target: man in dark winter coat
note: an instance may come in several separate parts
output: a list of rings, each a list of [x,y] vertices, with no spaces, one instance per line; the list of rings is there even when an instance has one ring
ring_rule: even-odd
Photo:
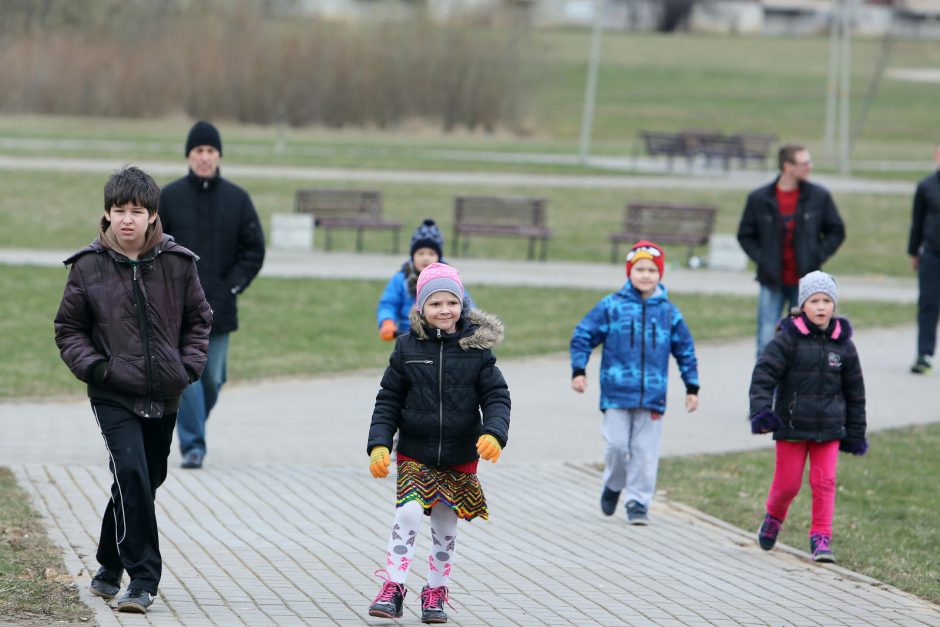
[[[65,260],[71,268],[55,321],[55,338],[62,358],[76,377],[87,384],[88,395],[107,450],[112,478],[111,496],[103,514],[96,557],[100,566],[89,587],[93,594],[110,599],[118,594],[125,569],[131,581],[117,603],[118,611],[146,613],[158,591],[162,570],[155,506],[156,490],[164,481],[180,395],[204,371],[212,313],[197,276],[195,255],[163,234],[157,210],[160,191],[154,179],[132,166],[115,173],[104,188],[104,209],[98,239]]]
[[[219,167],[222,154],[222,143],[218,130],[209,122],[199,121],[190,129],[185,148],[189,169],[188,175],[165,186],[160,197],[159,212],[165,232],[201,257],[198,264],[199,277],[215,316],[209,341],[209,356],[202,378],[184,392],[177,422],[177,429],[184,468],[201,468],[206,452],[205,423],[217,400],[220,389],[225,381],[229,334],[237,329],[237,295],[244,291],[261,269],[265,252],[264,237],[259,219],[248,193],[243,189],[221,177]]]
[[[737,235],[740,245],[757,266],[757,279],[760,284],[757,320],[757,343],[758,355],[772,338],[785,304],[792,308],[797,304],[799,278],[812,271],[819,270],[825,261],[834,254],[845,238],[844,225],[830,193],[825,189],[808,181],[813,166],[808,149],[799,145],[784,145],[778,155],[780,174],[774,181],[751,192],[747,199]]]
[[[917,374],[928,374],[932,369],[932,360],[936,343],[936,332],[940,310],[940,142],[935,147],[934,160],[937,165],[938,170],[921,180],[917,186],[913,203],[912,222],[908,246],[908,253],[911,257],[913,270],[918,273],[919,282],[917,358],[910,371]]]

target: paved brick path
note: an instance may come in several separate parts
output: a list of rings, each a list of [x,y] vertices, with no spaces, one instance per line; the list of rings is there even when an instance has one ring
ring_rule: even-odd
[[[491,520],[460,524],[458,563],[452,582],[452,623],[467,625],[618,624],[647,625],[825,624],[829,625],[940,624],[940,613],[934,606],[837,567],[813,565],[796,550],[760,551],[750,535],[685,508],[661,502],[654,503],[650,527],[629,527],[621,514],[605,519],[596,507],[597,473],[578,464],[489,464],[480,472],[491,506]],[[100,624],[202,625],[335,624],[383,623],[365,614],[378,585],[371,573],[380,563],[393,510],[394,482],[373,480],[360,468],[321,468],[297,465],[248,465],[191,472],[173,469],[158,499],[165,569],[160,595],[147,618],[112,613],[101,599],[89,598]],[[22,465],[13,469],[54,522],[55,539],[66,542],[69,569],[93,569],[99,509],[106,498],[110,478],[103,467]],[[418,594],[427,570],[416,558],[402,624],[420,623]],[[426,551],[430,536],[426,524],[419,539],[417,556]]]

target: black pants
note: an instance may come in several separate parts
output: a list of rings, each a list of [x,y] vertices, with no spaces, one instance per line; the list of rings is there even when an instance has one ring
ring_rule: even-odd
[[[98,548],[96,558],[101,565],[114,570],[125,569],[130,577],[130,587],[156,594],[161,576],[162,567],[154,502],[157,488],[163,483],[167,475],[167,462],[176,420],[176,413],[157,419],[140,418],[120,405],[92,398],[91,403],[110,458],[109,465],[112,475],[111,497],[104,511]]]
[[[919,287],[918,312],[917,318],[918,326],[918,355],[933,355],[935,350],[938,319],[940,312],[940,254],[925,249],[920,256],[918,269]]]

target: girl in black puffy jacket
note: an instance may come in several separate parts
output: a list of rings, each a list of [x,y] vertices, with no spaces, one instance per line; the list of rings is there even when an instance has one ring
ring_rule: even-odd
[[[386,580],[369,609],[370,616],[400,618],[406,591],[405,584],[414,554],[416,537],[425,515],[430,516],[432,543],[428,560],[428,580],[421,593],[422,622],[440,623],[448,620],[443,605],[448,602],[448,584],[454,562],[457,519],[489,518],[485,500],[476,472],[480,457],[496,462],[507,442],[511,399],[507,386],[490,348],[503,339],[503,325],[496,317],[467,307],[459,273],[451,266],[435,262],[423,270],[417,280],[416,302],[412,311],[410,332],[398,337],[376,399],[367,447],[372,475],[377,478],[388,476],[393,435],[398,431],[396,515],[386,553],[385,568],[376,572]]]
[[[754,369],[750,389],[750,413],[753,433],[773,432],[776,445],[776,467],[766,506],[766,513],[758,534],[759,545],[766,550],[772,549],[791,503],[800,490],[807,456],[810,462],[810,484],[812,491],[812,520],[809,532],[810,550],[816,562],[835,562],[830,545],[835,501],[837,455],[840,450],[862,456],[867,450],[864,382],[848,319],[834,317],[837,285],[831,275],[816,270],[803,277],[799,284],[799,316],[781,321],[780,329],[762,353]]]

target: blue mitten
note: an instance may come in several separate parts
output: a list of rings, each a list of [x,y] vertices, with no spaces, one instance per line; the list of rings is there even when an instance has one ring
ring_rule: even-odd
[[[777,414],[771,410],[763,410],[751,417],[751,429],[753,434],[762,434],[778,430],[784,426],[783,422]]]
[[[865,455],[868,450],[869,446],[868,440],[863,438],[861,441],[849,439],[844,439],[840,441],[839,450],[845,452],[859,456]]]

